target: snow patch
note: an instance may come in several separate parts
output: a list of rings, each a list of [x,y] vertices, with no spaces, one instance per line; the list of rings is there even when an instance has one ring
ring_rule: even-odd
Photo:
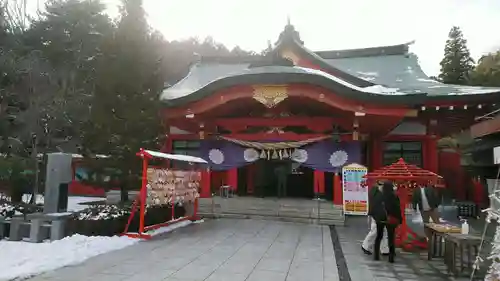
[[[190,225],[193,223],[189,220],[185,220],[177,223],[174,223],[168,226],[157,229],[147,232],[147,234],[149,234],[152,236],[156,236],[162,234],[171,232],[176,229]]]
[[[77,234],[63,239],[47,243],[39,243],[0,241],[0,253],[9,259],[3,259],[0,265],[0,279],[5,279],[9,280],[14,278],[23,279],[62,267],[81,263],[92,257],[112,251],[124,248],[138,242],[139,240],[126,237],[89,237]]]
[[[313,69],[301,67],[294,67],[296,68],[312,74],[319,75],[323,76],[354,90],[367,93],[375,94],[404,95],[408,93],[398,92],[399,88],[388,88],[384,86],[380,85],[376,85],[365,87],[359,87],[348,82],[342,79],[320,70]]]
[[[21,209],[19,209],[19,207],[11,205],[7,203],[2,203],[4,204],[0,204],[0,217],[9,218],[10,218],[15,215],[22,215]]]
[[[5,256],[11,257],[0,263],[0,280],[24,279],[63,267],[78,264],[98,255],[125,248],[137,243],[142,240],[123,236],[104,237],[98,236],[90,237],[77,234],[57,241],[42,243],[17,242],[5,241],[0,241],[0,253]],[[149,235],[156,236],[162,234],[171,232],[176,229],[190,225],[192,221],[184,221],[148,232]],[[202,220],[193,223],[202,223]]]
[[[372,76],[377,77],[380,75],[376,72],[363,72],[359,71],[356,73],[366,76]]]
[[[459,87],[459,91],[461,91],[463,95],[464,94],[485,94],[497,92],[500,92],[500,88],[482,89],[472,89],[474,88],[460,89]]]
[[[388,88],[381,85],[374,85],[372,86],[361,88],[363,92],[371,93],[376,94],[382,94],[401,95],[406,95],[406,93],[398,92],[399,88]]]
[[[432,79],[426,78],[418,78],[417,81],[424,82],[439,83],[441,83],[437,81]]]
[[[359,77],[362,79],[368,81],[373,81],[376,79],[373,77]]]
[[[67,211],[70,212],[76,212],[80,211],[89,207],[89,205],[84,204],[86,203],[100,201],[105,201],[106,199],[107,198],[99,197],[93,197],[73,196],[69,196],[68,199],[68,204]],[[36,198],[36,204],[42,204],[44,203],[44,199],[43,195],[38,194]],[[29,202],[31,195],[26,194],[22,197],[23,202]]]

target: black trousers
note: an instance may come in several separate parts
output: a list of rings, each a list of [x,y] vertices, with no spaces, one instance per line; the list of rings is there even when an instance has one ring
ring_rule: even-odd
[[[379,222],[377,222],[376,225],[377,226],[377,230],[374,247],[374,258],[378,258],[380,254],[380,245],[383,237],[384,229],[384,227],[387,231],[387,235],[389,251],[389,257],[390,257],[394,258],[395,252],[395,230],[397,226]]]

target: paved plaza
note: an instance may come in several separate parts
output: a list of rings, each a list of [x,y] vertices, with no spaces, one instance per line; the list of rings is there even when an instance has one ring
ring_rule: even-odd
[[[80,281],[87,280],[102,281],[131,280],[201,281],[255,281],[300,281],[363,281],[367,280],[388,281],[404,280],[409,281],[423,281],[452,280],[446,274],[442,260],[427,261],[424,254],[398,252],[395,265],[384,260],[376,262],[372,258],[361,253],[360,244],[367,230],[366,218],[349,220],[347,227],[332,227],[271,221],[247,220],[209,220],[204,223],[189,226],[150,241],[142,242],[124,249],[95,257],[82,264],[64,268],[29,279],[35,281]]]
[[[387,262],[387,258],[382,257],[380,261],[374,261],[372,256],[361,254],[361,244],[368,230],[368,225],[366,217],[348,218],[346,227],[337,227],[331,232],[338,258],[340,249],[342,252],[343,260],[338,259],[339,265],[339,274],[350,275],[344,280],[361,281],[367,280],[388,281],[430,281],[453,280],[469,280],[468,276],[462,276],[454,279],[449,276],[442,258],[436,258],[431,261],[427,260],[427,252],[407,252],[397,249],[396,263],[392,264]],[[347,268],[348,272],[342,269]]]
[[[49,280],[54,281],[69,281],[92,280],[96,281],[135,280],[202,281],[255,281],[306,280],[311,281],[338,280],[336,266],[329,228],[312,225],[249,220],[217,220],[189,226],[151,241],[143,242],[121,250],[99,256],[79,265],[60,269],[31,279],[33,281]]]

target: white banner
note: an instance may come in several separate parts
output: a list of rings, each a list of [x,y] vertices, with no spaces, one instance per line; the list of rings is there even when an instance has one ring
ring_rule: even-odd
[[[365,181],[363,177],[367,174],[367,168],[361,165],[357,164],[352,164],[342,167],[343,203],[344,214],[349,215],[367,215],[368,211],[368,187],[361,184]]]
[[[494,164],[500,164],[500,146],[498,147],[494,147],[493,152],[494,160]]]
[[[500,180],[496,179],[486,179],[488,190],[488,195],[490,195],[494,193],[495,189],[496,189],[500,188]],[[492,208],[498,210],[500,209],[500,207],[495,201],[490,198],[490,208]]]

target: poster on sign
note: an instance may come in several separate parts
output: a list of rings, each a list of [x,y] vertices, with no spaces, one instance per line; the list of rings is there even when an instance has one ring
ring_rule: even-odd
[[[368,187],[363,184],[364,180],[363,176],[364,177],[367,173],[367,167],[357,164],[350,164],[342,168],[342,175],[343,197],[343,204],[344,214],[349,215],[367,215],[368,211]]]

